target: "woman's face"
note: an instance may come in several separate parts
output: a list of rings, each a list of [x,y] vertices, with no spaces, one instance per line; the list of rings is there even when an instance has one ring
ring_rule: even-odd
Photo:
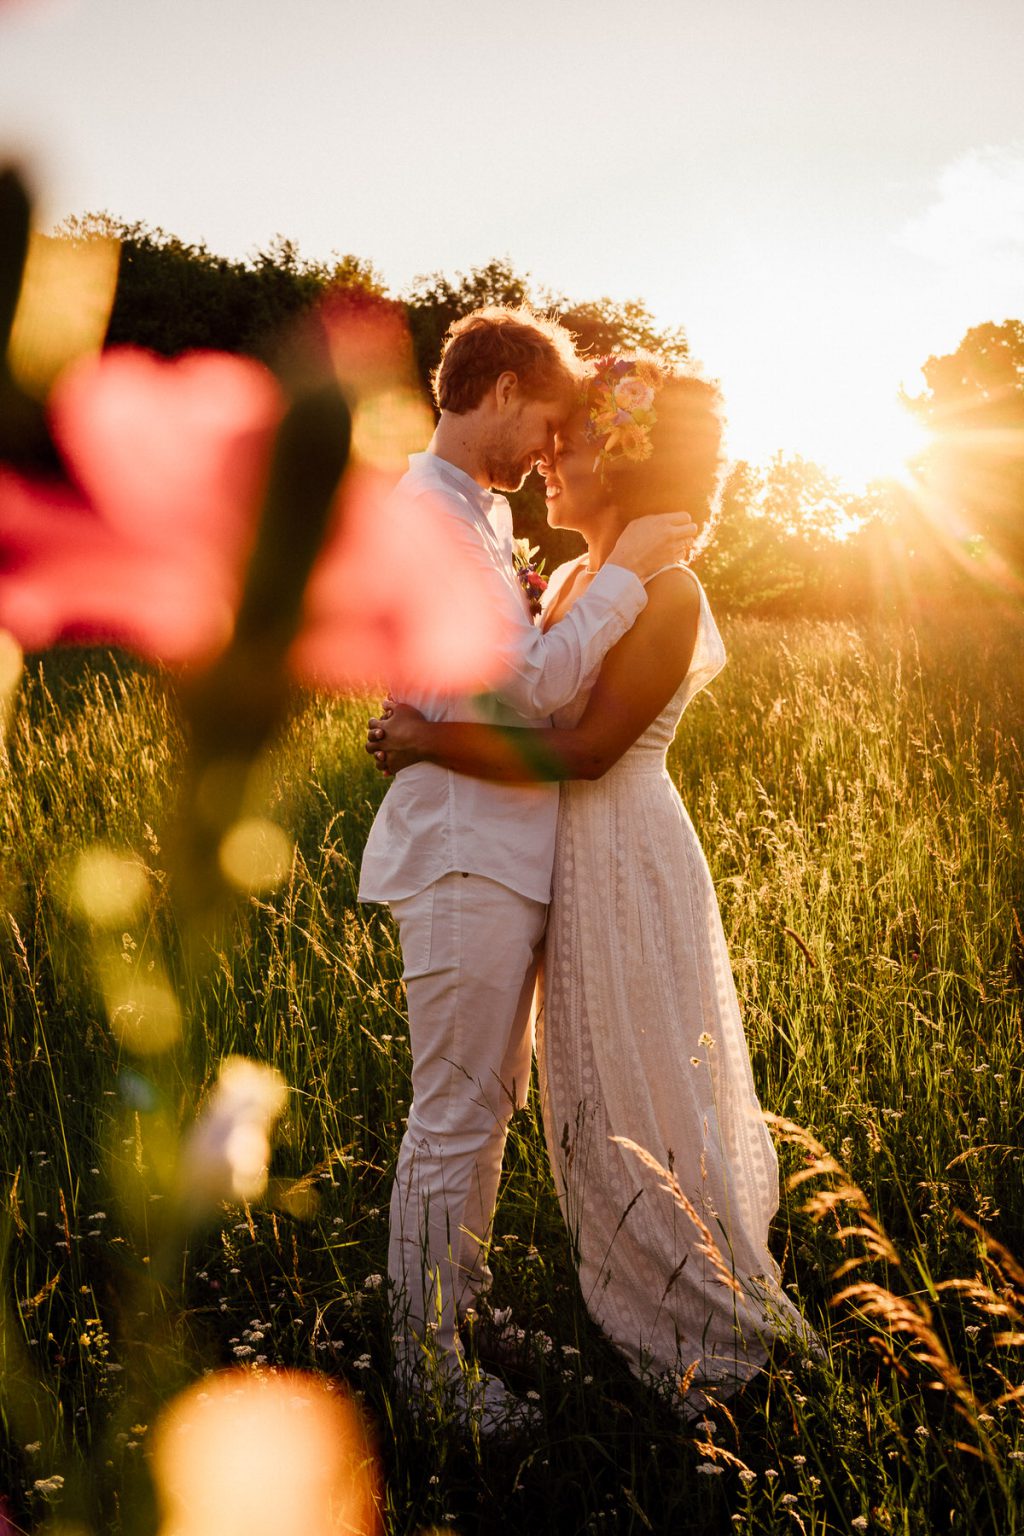
[[[585,410],[579,409],[571,415],[555,435],[551,456],[539,459],[538,467],[546,486],[547,521],[551,527],[568,528],[586,534],[609,505],[608,491],[594,467],[597,450],[595,443],[586,441],[585,430],[587,418]]]

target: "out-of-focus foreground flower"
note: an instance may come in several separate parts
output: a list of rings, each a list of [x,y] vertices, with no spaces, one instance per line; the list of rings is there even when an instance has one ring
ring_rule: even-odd
[[[375,1460],[360,1415],[350,1399],[311,1376],[296,1371],[254,1372],[236,1369],[207,1376],[176,1398],[155,1428],[153,1462],[162,1515],[158,1536],[377,1536],[381,1528],[378,1511],[379,1487]]]
[[[67,482],[30,476],[0,465],[0,620],[27,649],[44,649],[58,641],[112,641],[170,662],[200,661],[213,655],[228,640],[257,500],[265,477],[271,437],[284,409],[280,390],[270,372],[244,359],[200,353],[170,363],[129,348],[78,361],[58,380],[47,407],[50,427],[67,469]]]
[[[248,359],[199,353],[168,361],[130,348],[74,363],[55,385],[48,407],[49,424],[67,470],[67,482],[35,477],[0,465],[0,623],[29,651],[64,641],[115,643],[167,662],[203,664],[218,654],[230,636],[277,425],[285,409],[282,390],[269,370]],[[338,687],[374,686],[381,681],[470,687],[487,683],[489,658],[499,638],[495,618],[461,566],[442,519],[420,501],[410,507],[394,494],[395,469],[355,457],[344,477],[308,591],[305,616],[293,653],[293,670],[302,682]],[[405,405],[401,393],[390,401],[400,414]],[[357,408],[355,444],[358,453],[360,416]]]
[[[178,1195],[188,1214],[194,1217],[213,1211],[223,1201],[257,1200],[265,1191],[271,1152],[271,1131],[287,1105],[288,1087],[282,1076],[272,1068],[237,1056],[224,1059],[212,1096],[181,1142],[178,1167]]]
[[[61,641],[120,644],[160,661],[206,668],[231,645],[239,622],[250,654],[262,647],[296,679],[333,687],[486,685],[498,636],[496,620],[463,564],[443,518],[421,500],[403,507],[392,494],[411,451],[425,447],[432,421],[415,382],[412,350],[402,305],[365,291],[330,295],[279,341],[278,375],[252,359],[207,352],[166,359],[130,347],[99,352],[116,282],[117,248],[110,240],[65,244],[31,235],[31,198],[17,171],[0,168],[0,624],[26,649],[45,649]]]

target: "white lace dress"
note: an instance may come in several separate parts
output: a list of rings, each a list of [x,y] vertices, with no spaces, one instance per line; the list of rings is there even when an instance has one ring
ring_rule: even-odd
[[[666,753],[685,707],[725,664],[725,649],[700,583],[698,636],[687,677],[659,716],[603,779],[562,784],[538,1049],[545,1132],[565,1217],[577,1246],[582,1291],[593,1317],[640,1373],[687,1373],[728,1390],[758,1370],[779,1327],[801,1328],[799,1316],[782,1292],[766,1239],[779,1197],[777,1158],[757,1100],[715,890],[696,832],[665,766]],[[666,1181],[616,1138],[627,1138],[672,1172],[692,1213],[664,1187]],[[556,725],[572,726],[581,716],[595,673],[576,700],[555,717]],[[571,568],[554,573],[548,601]],[[709,1255],[708,1231],[721,1257]]]

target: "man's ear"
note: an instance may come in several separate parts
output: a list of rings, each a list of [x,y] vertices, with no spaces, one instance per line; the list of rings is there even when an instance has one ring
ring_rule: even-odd
[[[518,388],[518,377],[513,371],[506,371],[498,376],[495,385],[495,399],[498,409],[502,411],[508,408]]]

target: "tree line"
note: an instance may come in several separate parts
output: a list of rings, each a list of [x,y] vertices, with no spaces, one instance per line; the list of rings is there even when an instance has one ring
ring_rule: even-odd
[[[718,606],[762,614],[841,615],[908,611],[996,598],[1019,605],[1024,594],[1024,321],[1009,319],[973,327],[952,354],[931,357],[923,364],[924,392],[907,403],[929,430],[932,442],[915,463],[910,483],[880,481],[855,494],[821,467],[796,455],[778,455],[766,465],[735,462],[726,481],[718,527],[700,567]],[[280,237],[247,260],[228,259],[140,222],[128,224],[102,214],[65,221],[56,238],[75,240],[102,233],[119,241],[122,261],[106,344],[135,344],[169,356],[197,348],[213,348],[269,360],[288,325],[326,295],[393,297],[371,261],[349,254],[322,261],[304,259],[293,241]],[[464,273],[424,275],[397,299],[404,306],[419,374],[425,389],[450,322],[482,304],[541,303],[595,353],[631,347],[645,347],[677,362],[689,356],[685,331],[661,326],[642,301],[572,301],[559,294],[538,295],[506,259]],[[539,545],[549,566],[580,549],[576,536],[547,529],[540,487],[532,480],[513,499],[517,530]]]

